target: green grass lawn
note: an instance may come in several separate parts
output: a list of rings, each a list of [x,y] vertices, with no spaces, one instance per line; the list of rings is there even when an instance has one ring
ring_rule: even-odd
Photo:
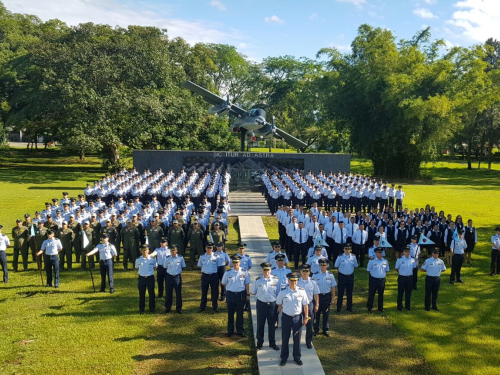
[[[385,296],[386,314],[366,314],[366,303],[368,292],[368,272],[361,269],[356,271],[355,295],[354,302],[355,314],[343,313],[330,315],[333,338],[316,340],[316,347],[321,361],[327,373],[379,374],[392,373],[403,373],[421,374],[437,372],[443,374],[499,374],[500,363],[496,350],[500,345],[500,317],[497,312],[500,308],[500,277],[489,277],[491,244],[490,239],[500,221],[497,210],[500,194],[500,164],[494,164],[492,170],[467,170],[464,163],[447,162],[425,165],[422,180],[411,183],[403,182],[407,197],[403,203],[412,209],[429,204],[454,216],[461,214],[464,220],[472,219],[478,231],[479,242],[473,254],[472,266],[466,265],[463,269],[464,284],[449,285],[450,268],[443,274],[438,304],[441,312],[424,312],[424,284],[425,274],[419,273],[419,290],[412,293],[412,312],[399,312],[396,308],[397,286],[397,275],[394,270],[389,273]],[[274,217],[263,217],[271,241],[278,238],[278,234]],[[367,161],[354,160],[351,165],[352,172],[371,173],[371,166]],[[395,259],[390,259],[390,266],[394,267]]]

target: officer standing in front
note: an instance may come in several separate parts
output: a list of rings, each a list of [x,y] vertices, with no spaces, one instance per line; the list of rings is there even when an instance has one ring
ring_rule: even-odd
[[[257,321],[257,332],[256,336],[257,340],[256,350],[262,349],[264,338],[264,329],[267,320],[268,328],[268,336],[269,346],[275,350],[281,349],[276,345],[275,338],[276,306],[276,298],[280,290],[279,287],[279,279],[277,276],[271,275],[271,263],[265,262],[260,264],[263,275],[258,277],[252,285],[251,288],[251,294],[257,297],[256,305]]]
[[[3,282],[6,283],[8,282],[8,270],[6,252],[7,247],[10,246],[10,242],[8,237],[6,235],[2,234],[2,230],[3,226],[1,224],[0,226],[0,263],[2,268],[3,274]]]
[[[431,302],[432,299],[432,310],[439,311],[437,304],[437,299],[440,286],[440,278],[441,272],[445,271],[446,269],[444,262],[439,258],[439,250],[435,248],[432,252],[432,257],[427,259],[422,266],[421,270],[426,272],[427,274],[425,282],[425,310],[430,312]]]
[[[398,273],[398,287],[397,308],[400,312],[403,308],[403,293],[405,296],[405,310],[411,310],[410,306],[413,283],[413,276],[414,270],[417,266],[417,262],[415,258],[410,256],[410,247],[406,246],[403,250],[403,256],[398,259],[396,263],[395,268]]]
[[[168,246],[168,239],[165,237],[161,237],[160,242],[160,246],[155,249],[157,264],[158,264],[157,271],[158,296],[159,299],[163,297],[164,288],[166,280],[166,270],[164,267],[165,259],[171,255],[171,251]]]
[[[467,243],[463,238],[463,230],[458,228],[457,232],[458,238],[453,239],[450,245],[450,249],[452,257],[452,266],[450,278],[450,283],[454,285],[456,280],[460,283],[464,283],[461,277],[461,270],[464,260],[464,254],[467,247]]]
[[[165,312],[168,313],[171,309],[173,298],[173,291],[175,288],[176,298],[176,310],[178,314],[182,314],[182,279],[181,275],[182,269],[186,267],[185,259],[182,255],[178,255],[178,245],[172,245],[170,251],[171,254],[165,258],[163,266],[166,272],[165,306]]]
[[[113,294],[114,292],[113,267],[113,258],[117,256],[117,252],[115,246],[109,243],[109,234],[105,233],[101,236],[102,240],[102,243],[98,244],[94,249],[86,254],[86,257],[92,256],[99,251],[99,264],[101,279],[101,283],[100,292],[104,292],[106,288],[106,274],[109,282],[110,289],[110,293]]]
[[[277,299],[278,313],[283,312],[282,317],[282,344],[280,357],[281,359],[280,366],[285,366],[289,356],[289,340],[292,330],[293,340],[293,357],[296,364],[300,366],[304,363],[301,360],[301,352],[300,343],[302,326],[307,324],[310,318],[308,309],[309,301],[305,290],[297,286],[299,276],[295,273],[291,273],[287,275],[289,282],[289,287],[279,292]]]
[[[367,308],[369,313],[371,313],[373,307],[375,294],[378,292],[378,311],[384,312],[383,304],[384,292],[385,290],[386,274],[389,270],[389,262],[382,257],[383,249],[379,247],[375,249],[375,259],[370,260],[367,267],[367,271],[370,272],[369,283],[369,295],[367,303]]]
[[[354,283],[354,268],[358,267],[356,256],[351,254],[352,246],[351,244],[345,244],[343,249],[344,253],[336,259],[334,267],[338,269],[338,285],[337,308],[336,312],[340,312],[342,308],[344,293],[345,291],[347,301],[346,306],[348,311],[353,312],[352,302],[352,298]]]
[[[492,247],[491,255],[490,276],[494,276],[496,273],[500,273],[500,255],[499,257],[500,251],[500,227],[496,227],[495,230],[496,234],[491,237],[491,241]]]
[[[217,274],[218,256],[213,253],[214,244],[211,242],[207,242],[205,249],[206,253],[199,258],[197,266],[201,268],[201,300],[199,310],[199,312],[204,311],[207,303],[208,288],[210,287],[211,291],[211,295],[212,307],[215,312],[218,312],[218,278]]]
[[[310,278],[310,265],[301,265],[301,277],[298,282],[298,287],[303,288],[306,292],[309,301],[308,308],[310,318],[306,325],[306,346],[308,349],[312,349],[313,325],[315,313],[319,308],[319,289],[318,284],[314,280]]]
[[[41,250],[36,253],[37,256],[40,256],[45,251],[45,256],[44,260],[47,279],[47,287],[52,287],[52,271],[54,271],[54,287],[57,288],[59,287],[59,252],[63,250],[62,245],[59,239],[55,238],[55,232],[52,230],[47,230],[47,239],[42,243]]]
[[[243,321],[243,311],[246,301],[250,299],[250,294],[249,290],[250,278],[248,272],[244,269],[240,267],[240,255],[234,255],[231,257],[232,263],[232,268],[224,273],[221,284],[226,287],[227,300],[226,300],[228,315],[227,336],[230,337],[234,332],[235,327],[234,320],[234,315],[236,312],[236,332],[240,337],[245,337]]]
[[[135,260],[135,268],[138,269],[138,276],[139,302],[139,313],[144,315],[146,289],[148,290],[149,302],[149,309],[153,314],[155,311],[155,281],[154,272],[157,268],[157,263],[155,258],[149,256],[149,245],[145,244],[141,246],[141,256]]]
[[[323,330],[323,335],[327,337],[329,336],[329,319],[330,307],[335,303],[335,288],[337,284],[335,280],[334,275],[328,272],[328,265],[329,263],[327,259],[320,259],[318,263],[320,267],[320,272],[314,275],[313,279],[318,284],[319,290],[319,304],[314,323],[314,335],[316,336],[319,332],[319,327],[322,313],[323,316],[322,328]]]

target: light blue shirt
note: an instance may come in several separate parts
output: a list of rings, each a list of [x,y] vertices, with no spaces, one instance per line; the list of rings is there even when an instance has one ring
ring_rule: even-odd
[[[205,254],[199,257],[199,260],[197,266],[201,268],[201,272],[204,273],[208,274],[212,274],[217,272],[218,256],[214,253],[213,252],[210,256],[206,252]]]
[[[287,257],[286,254],[280,251],[277,253],[273,250],[270,252],[269,252],[266,258],[266,262],[270,263],[271,265],[271,267],[277,267],[277,262],[275,258],[276,255],[281,254],[285,256],[284,263],[286,264],[289,262]]]
[[[6,251],[7,246],[10,246],[10,242],[9,238],[5,235],[4,234],[0,234],[0,251]]]
[[[156,250],[155,248],[157,262],[160,266],[164,267],[164,264],[167,257],[171,255],[171,252],[169,248],[167,247],[164,248],[160,246]]]
[[[369,248],[368,253],[368,257],[371,258],[375,259],[376,258],[375,254],[375,250],[376,248],[377,247],[373,246]],[[385,256],[385,250],[383,250],[382,255],[384,258]]]
[[[246,254],[245,253],[242,257],[240,253],[236,254],[240,256],[240,268],[242,268],[248,271],[253,265],[252,262],[251,258]],[[229,261],[229,266],[232,267],[232,260]]]
[[[415,259],[413,257],[409,256],[408,257],[402,256],[402,257],[398,259],[396,263],[395,268],[399,273],[399,275],[404,276],[412,276],[413,274],[413,269],[417,268],[417,263]]]
[[[500,247],[500,236],[496,234],[491,237],[492,249],[494,250],[498,249],[494,246]]]
[[[309,258],[308,259],[306,263],[307,264],[311,266],[311,274],[313,274],[313,275],[319,272],[320,272],[319,260],[322,259],[327,259],[327,257],[322,255],[321,254],[318,258],[316,255],[314,255]]]
[[[356,256],[352,254],[346,255],[345,253],[337,257],[334,267],[339,269],[338,270],[340,274],[341,273],[345,275],[350,275],[354,272],[354,268],[358,267]]]
[[[409,248],[410,246],[410,256],[415,259],[415,260],[418,266],[419,263],[419,260],[421,252],[420,246],[417,244],[410,243]]]
[[[96,246],[96,248],[98,251],[100,260],[106,260],[111,259],[115,256],[117,256],[117,252],[115,246],[109,243],[105,245],[101,243]]]
[[[464,251],[467,247],[466,241],[465,241],[462,236],[462,240],[458,239],[459,238],[452,240],[452,241],[450,245],[450,249],[452,249],[455,255],[456,254],[464,254]]]
[[[175,257],[174,257],[170,255],[166,257],[164,261],[163,266],[166,270],[166,272],[170,275],[175,276],[181,273],[182,272],[182,268],[186,267],[186,264],[184,259],[183,256],[177,254]]]
[[[313,245],[309,250],[308,254],[308,258],[314,257],[316,253]],[[327,258],[327,252],[325,248],[326,247],[322,247],[321,254],[324,258]]]
[[[279,280],[278,284],[279,286],[279,290],[283,290],[284,289],[288,286],[288,282],[286,276],[286,275],[292,271],[288,268],[284,267],[280,269],[281,268],[277,267],[272,269],[271,274],[272,275],[277,276]]]
[[[271,302],[275,302],[279,291],[280,291],[279,284],[279,278],[274,275],[270,275],[269,279],[262,276],[258,277],[252,285],[251,288],[251,294],[256,295],[257,299],[265,303]]]
[[[226,291],[235,292],[241,292],[245,290],[245,285],[250,284],[250,279],[249,275],[247,271],[241,268],[241,265],[240,268],[237,272],[234,268],[232,268],[224,273],[221,283],[226,286]]]
[[[371,276],[377,278],[385,278],[386,274],[389,270],[389,262],[383,258],[379,260],[380,259],[377,258],[370,260],[367,266],[367,271],[369,271]]]
[[[297,286],[302,288],[305,290],[310,303],[312,303],[314,295],[318,295],[320,293],[318,283],[309,277],[305,281],[301,276],[298,281],[298,282]]]
[[[303,306],[309,305],[309,300],[307,296],[306,291],[302,288],[298,287],[294,290],[287,288],[279,292],[276,302],[278,305],[282,305],[282,312],[287,315],[292,316],[300,315],[303,310]]]
[[[58,239],[54,237],[53,239],[48,239],[43,241],[41,248],[41,250],[44,250],[46,255],[53,256],[51,255],[56,255],[58,254],[58,250],[62,250],[62,245],[59,239]]]
[[[221,252],[218,251],[214,253],[218,256],[218,260],[217,265],[218,267],[225,266],[230,262],[230,259],[227,253],[223,251]]]
[[[320,272],[316,274],[311,278],[317,283],[319,288],[319,292],[322,294],[329,293],[331,293],[331,289],[335,287],[337,284],[334,275],[329,272]]]
[[[434,257],[430,258],[426,259],[424,263],[421,268],[426,272],[428,276],[437,277],[441,275],[441,272],[446,270],[445,264],[440,258],[434,259]]]
[[[147,277],[148,276],[152,276],[154,275],[154,271],[157,266],[157,260],[149,255],[148,255],[147,259],[142,256],[141,256],[137,259],[135,263],[135,268],[139,270],[138,271],[139,276]]]

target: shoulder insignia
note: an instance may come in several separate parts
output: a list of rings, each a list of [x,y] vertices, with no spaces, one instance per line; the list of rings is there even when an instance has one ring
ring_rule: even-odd
[[[255,279],[258,280],[262,277],[260,276]]]
[[[272,270],[276,269],[276,267],[272,267]]]
[[[246,272],[248,271],[244,268],[241,268],[241,270]]]
[[[272,274],[272,278],[279,279],[277,276],[273,275]]]
[[[303,290],[305,289],[301,287],[297,287],[297,289],[302,290]]]
[[[275,251],[273,250],[272,250],[268,253],[273,253]]]

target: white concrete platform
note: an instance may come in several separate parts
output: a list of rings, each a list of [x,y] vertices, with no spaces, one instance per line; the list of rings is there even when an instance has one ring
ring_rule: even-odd
[[[280,351],[276,351],[268,347],[267,336],[267,325],[264,337],[265,339],[263,348],[257,352],[259,371],[261,375],[273,374],[294,375],[318,375],[325,374],[314,347],[314,339],[313,342],[313,349],[307,349],[305,342],[305,328],[302,328],[301,341],[302,366],[296,365],[292,357],[293,345],[291,337],[289,342],[290,355],[286,366],[279,366],[280,360]],[[267,255],[272,249],[271,245],[261,218],[257,216],[238,216],[241,241],[247,244],[246,253],[252,258],[253,266],[249,273],[252,281],[262,274],[260,263],[264,262]],[[256,316],[253,315],[256,310],[256,296],[251,296],[251,305],[254,337],[256,341]],[[281,347],[282,343],[281,328],[276,329],[276,344]]]

